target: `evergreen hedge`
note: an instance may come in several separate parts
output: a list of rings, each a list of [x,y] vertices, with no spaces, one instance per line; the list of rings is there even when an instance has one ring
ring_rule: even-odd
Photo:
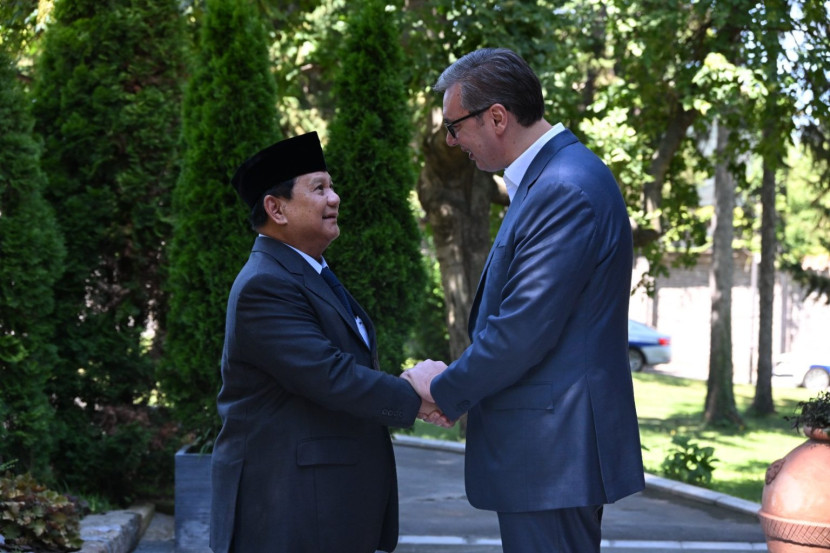
[[[65,252],[53,211],[42,195],[47,182],[40,168],[41,147],[33,135],[34,120],[28,111],[25,95],[18,83],[12,61],[0,43],[0,260],[0,401],[0,465],[11,462],[16,472],[29,472],[39,478],[48,478],[50,456],[55,447],[51,429],[55,415],[44,390],[57,360],[55,348],[51,345],[54,329],[52,314],[54,306],[53,285],[61,276]]]
[[[233,280],[247,258],[255,236],[247,221],[248,211],[229,182],[234,172],[246,158],[280,138],[275,108],[275,82],[270,69],[267,38],[263,24],[251,3],[246,0],[207,0],[202,24],[197,61],[185,94],[182,137],[184,152],[183,167],[173,195],[174,235],[170,250],[171,263],[169,284],[170,300],[165,357],[159,375],[163,392],[187,430],[197,433],[196,440],[207,446],[215,436],[220,424],[215,403],[220,386],[220,369],[227,299]]]
[[[346,36],[339,57],[341,65],[332,89],[338,110],[330,126],[326,158],[337,191],[341,196],[340,217],[341,235],[330,247],[326,256],[336,273],[371,316],[377,328],[381,367],[388,372],[398,375],[406,356],[405,344],[411,336],[422,299],[426,296],[426,274],[420,251],[420,236],[409,198],[415,184],[414,153],[410,147],[413,130],[402,73],[405,64],[395,15],[401,11],[386,11],[384,0],[367,0],[350,4]]]
[[[50,181],[44,197],[54,206],[67,251],[63,277],[55,285],[56,344],[59,359],[47,388],[56,410],[60,455],[53,456],[53,465],[62,484],[79,491],[98,492],[101,485],[113,501],[127,501],[151,452],[146,448],[153,430],[129,422],[104,429],[111,421],[106,410],[124,407],[137,409],[148,401],[155,386],[154,362],[167,302],[161,285],[164,277],[164,247],[170,236],[170,193],[178,171],[177,143],[183,69],[184,29],[176,0],[63,0],[56,3],[42,43],[42,54],[35,67],[34,106],[36,129],[44,139],[42,166]],[[145,331],[158,324],[155,344]],[[135,440],[137,428],[146,439]]]

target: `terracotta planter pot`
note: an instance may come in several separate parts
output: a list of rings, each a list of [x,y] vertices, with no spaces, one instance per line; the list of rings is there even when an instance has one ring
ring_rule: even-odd
[[[769,553],[817,553],[830,550],[830,441],[825,429],[812,429],[805,426],[804,433],[809,439],[784,457],[771,464],[767,470],[759,517],[766,536]]]

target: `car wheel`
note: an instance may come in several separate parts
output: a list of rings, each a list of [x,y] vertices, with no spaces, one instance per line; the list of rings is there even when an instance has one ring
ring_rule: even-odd
[[[813,390],[820,390],[830,387],[830,373],[826,370],[820,367],[813,367],[808,370],[803,379],[803,386],[808,389]]]
[[[629,363],[631,372],[638,372],[642,370],[645,364],[645,360],[643,354],[639,351],[635,349],[631,348],[628,350],[629,356]]]

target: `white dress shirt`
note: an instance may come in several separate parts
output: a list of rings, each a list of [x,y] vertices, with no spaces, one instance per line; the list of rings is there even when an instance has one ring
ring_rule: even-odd
[[[504,173],[504,177],[505,184],[510,201],[512,202],[516,192],[531,163],[543,146],[559,133],[564,131],[566,127],[561,123],[557,123],[536,141],[505,169]]]

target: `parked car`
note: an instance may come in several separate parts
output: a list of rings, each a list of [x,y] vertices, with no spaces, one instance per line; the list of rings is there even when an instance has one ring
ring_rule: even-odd
[[[818,354],[792,353],[784,353],[773,366],[773,379],[786,381],[792,384],[813,390],[821,390],[830,388],[830,356]]]
[[[671,339],[669,335],[661,333],[648,325],[629,319],[628,323],[629,361],[631,372],[640,372],[645,365],[655,365],[671,362]]]

